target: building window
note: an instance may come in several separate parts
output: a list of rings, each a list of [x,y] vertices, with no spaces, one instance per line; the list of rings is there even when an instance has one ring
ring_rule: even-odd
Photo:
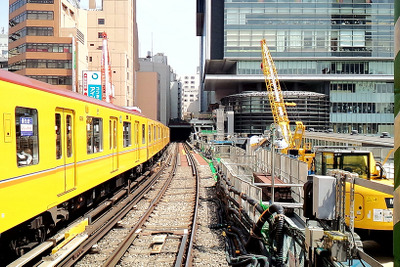
[[[92,62],[92,56],[89,57],[89,62]]]
[[[87,153],[90,154],[99,152],[103,150],[102,126],[102,119],[100,118],[91,117],[87,117],[86,121],[87,135]]]
[[[39,161],[39,155],[38,148],[39,150],[38,139],[38,117],[37,110],[28,108],[21,107],[17,107],[15,111],[16,133],[17,162],[17,165],[20,167],[31,165],[36,165]]]
[[[99,39],[103,38],[103,32],[98,32],[98,38],[101,38]]]
[[[9,10],[9,12],[10,14],[21,7],[28,3],[48,4],[54,4],[54,0],[19,0],[10,5]]]
[[[98,25],[104,25],[105,23],[105,19],[103,18],[99,18],[98,21]]]
[[[25,27],[20,30],[10,34],[9,38],[11,41],[15,41],[23,37],[28,36],[51,36],[55,35],[53,33],[54,31],[52,27]]]

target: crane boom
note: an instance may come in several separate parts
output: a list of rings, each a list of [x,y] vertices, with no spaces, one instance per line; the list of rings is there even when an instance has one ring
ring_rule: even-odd
[[[286,143],[289,147],[291,146],[292,136],[290,129],[286,108],[281,89],[275,65],[270,53],[269,49],[264,38],[261,40],[262,54],[262,68],[264,75],[266,87],[269,93],[268,95],[273,116],[275,124],[279,125],[281,132]]]
[[[289,153],[298,156],[300,160],[301,160],[309,164],[309,169],[312,161],[315,155],[311,151],[309,144],[303,144],[303,138],[305,127],[301,121],[296,121],[296,128],[293,135],[290,130],[290,126],[286,108],[287,103],[284,101],[275,65],[267,45],[265,39],[261,39],[262,55],[262,68],[264,75],[266,87],[267,87],[270,104],[275,124],[279,125],[280,130],[286,147],[281,151],[284,153]]]

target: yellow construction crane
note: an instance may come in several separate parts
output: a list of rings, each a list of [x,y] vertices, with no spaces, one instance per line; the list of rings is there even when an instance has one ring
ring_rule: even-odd
[[[305,127],[301,121],[296,121],[296,128],[293,135],[290,129],[289,120],[287,115],[286,106],[295,105],[294,103],[285,103],[281,89],[275,65],[267,45],[265,39],[261,39],[262,55],[262,69],[264,74],[266,87],[269,93],[268,93],[271,109],[275,123],[279,126],[278,130],[281,134],[286,148],[282,149],[282,153],[293,155],[297,157],[301,160],[308,163],[309,167],[310,168],[314,155],[311,151],[309,144],[303,144],[303,136],[305,129]]]

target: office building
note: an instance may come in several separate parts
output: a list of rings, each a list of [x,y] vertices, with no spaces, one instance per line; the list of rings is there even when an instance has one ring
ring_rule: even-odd
[[[210,104],[217,103],[225,96],[250,91],[265,91],[264,78],[260,69],[261,57],[260,39],[265,38],[275,62],[283,91],[293,91],[314,92],[328,95],[330,100],[330,126],[337,132],[347,133],[353,130],[366,134],[385,131],[393,133],[393,75],[394,71],[393,60],[394,39],[393,18],[394,2],[389,0],[371,1],[348,0],[332,1],[311,1],[223,0],[197,0],[197,35],[201,37],[201,64],[202,90],[202,110],[206,111]]]
[[[137,105],[141,108],[144,115],[149,116],[148,114],[156,114],[156,117],[149,117],[160,121],[167,126],[171,118],[171,88],[176,80],[176,75],[168,64],[167,57],[162,53],[158,53],[152,57],[141,58],[139,59],[140,67],[139,76],[140,86],[138,86],[138,98]],[[151,85],[151,89],[147,88],[147,84]],[[141,78],[145,78],[147,80],[140,80]]]
[[[87,2],[82,3],[82,8],[88,8],[88,35],[87,39],[88,45],[88,70],[97,71],[101,71],[102,43],[103,40],[102,35],[104,31],[107,35],[112,72],[112,82],[114,86],[114,96],[113,103],[122,106],[136,106],[136,85],[136,73],[139,69],[138,50],[138,36],[136,18],[136,0],[107,0],[99,1],[91,0]]]
[[[0,69],[8,69],[8,35],[6,31],[7,30],[3,28],[5,27],[1,27],[0,30]]]
[[[58,0],[10,0],[9,5],[9,52],[8,67],[10,71],[65,88],[78,92],[79,78],[79,74],[82,70],[87,69],[87,49],[85,41],[86,32],[87,12],[78,8],[76,1]]]
[[[199,78],[198,74],[196,75],[183,75],[178,78],[181,80],[183,93],[182,94],[182,103],[181,107],[182,109],[181,113],[183,117],[181,118],[184,119],[189,119],[195,115],[195,116],[199,114],[200,109],[199,108]]]

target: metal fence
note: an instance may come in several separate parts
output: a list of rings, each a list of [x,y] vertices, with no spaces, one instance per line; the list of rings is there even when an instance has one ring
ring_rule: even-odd
[[[221,145],[210,142],[204,142],[197,140],[194,145],[213,158],[220,158],[223,173],[228,177],[234,186],[254,199],[262,201],[262,191],[260,187],[253,185],[254,181],[253,172],[268,174],[274,172],[274,176],[289,184],[298,184],[301,186],[293,187],[292,192],[292,196],[295,201],[299,203],[303,203],[303,191],[301,185],[307,181],[308,169],[307,163],[290,156],[278,153],[272,156],[272,151],[264,148],[256,149],[249,147],[246,150],[232,145]],[[274,165],[272,160],[274,157]],[[236,200],[240,203],[239,199]],[[247,207],[243,207],[247,210]]]

